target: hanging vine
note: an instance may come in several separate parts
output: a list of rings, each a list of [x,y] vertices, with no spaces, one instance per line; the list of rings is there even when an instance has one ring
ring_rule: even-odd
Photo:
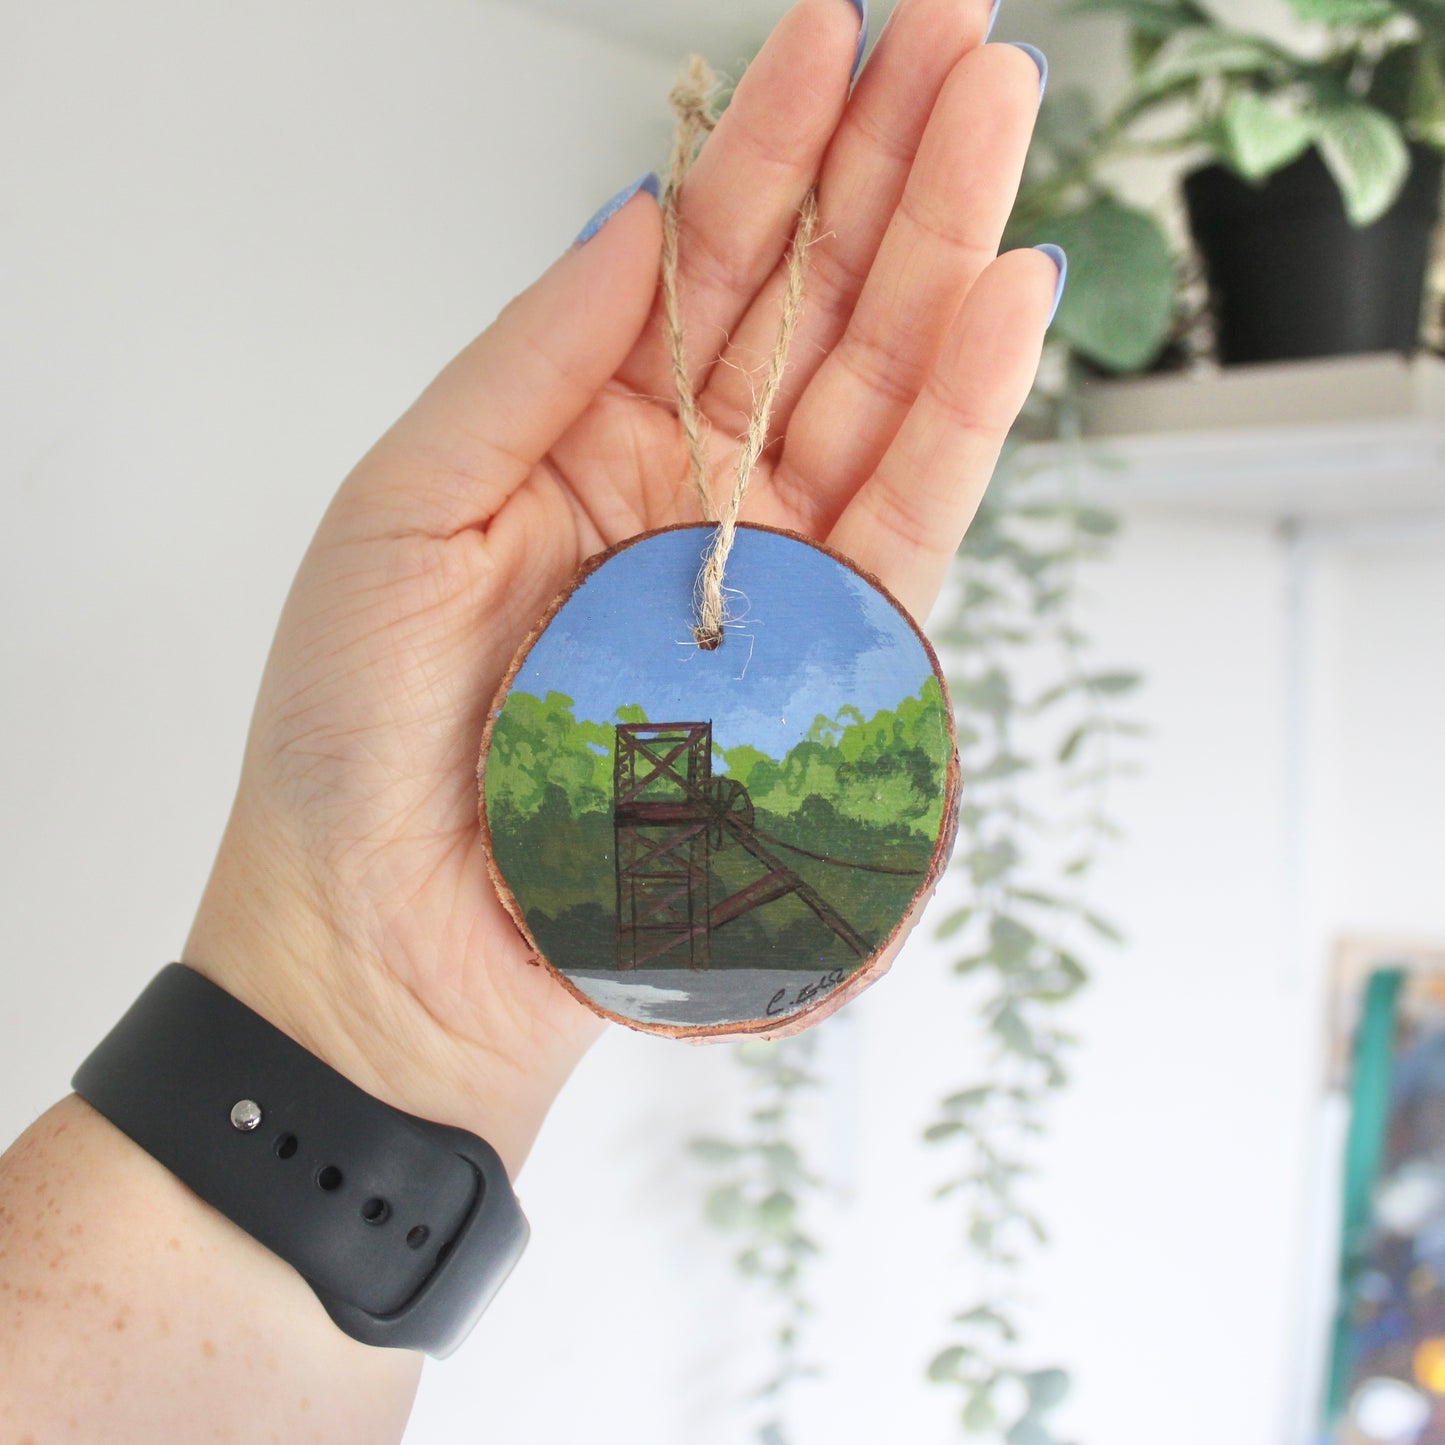
[[[954,613],[936,633],[949,665],[966,787],[954,866],[966,901],[941,920],[936,935],[957,942],[952,970],[971,991],[990,1044],[978,1075],[944,1098],[923,1137],[946,1153],[951,1171],[937,1192],[960,1208],[963,1235],[977,1279],[976,1293],[951,1320],[953,1339],[927,1366],[930,1381],[959,1390],[961,1426],[969,1437],[1006,1439],[1009,1445],[1056,1445],[1047,1417],[1068,1393],[1069,1377],[1061,1367],[1028,1364],[1021,1325],[1021,1271],[1048,1235],[1027,1194],[1052,1096],[1068,1083],[1067,1058],[1075,1039],[1063,1024],[1066,1008],[1089,979],[1084,953],[1091,944],[1119,941],[1115,927],[1088,906],[1086,884],[1102,847],[1117,832],[1106,813],[1108,783],[1132,766],[1118,757],[1118,741],[1140,730],[1113,715],[1109,705],[1139,684],[1135,673],[1093,670],[1075,606],[1080,564],[1101,556],[1119,524],[1113,513],[1078,499],[1066,469],[1023,466],[1016,456],[998,478],[962,549]],[[1048,685],[1028,691],[1021,661],[1049,655]],[[1067,816],[1037,811],[1029,801],[1038,792],[1077,799]]]
[[[793,1385],[821,1372],[804,1358],[804,1327],[812,1309],[807,1290],[809,1264],[820,1250],[803,1228],[804,1195],[821,1187],[821,1179],[809,1170],[798,1142],[797,1114],[801,1096],[819,1085],[811,1067],[816,1047],[815,1030],[781,1040],[746,1040],[735,1046],[733,1055],[746,1074],[749,1104],[743,1136],[735,1140],[706,1136],[689,1141],[693,1156],[718,1169],[722,1177],[707,1190],[704,1208],[709,1223],[740,1238],[735,1260],[741,1275],[762,1288],[770,1315],[774,1362],[772,1372],[755,1394],[764,1415],[757,1432],[762,1445],[787,1445],[786,1411]]]

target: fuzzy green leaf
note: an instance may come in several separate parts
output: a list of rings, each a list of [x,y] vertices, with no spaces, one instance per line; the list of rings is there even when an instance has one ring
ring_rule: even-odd
[[[758,1150],[767,1164],[775,1173],[792,1176],[800,1174],[802,1166],[800,1157],[795,1147],[786,1141],[775,1141],[758,1145]]]
[[[961,1111],[974,1108],[991,1096],[995,1090],[989,1085],[978,1085],[952,1094],[944,1098],[942,1105],[945,1109]]]
[[[704,1211],[706,1219],[716,1227],[727,1230],[740,1227],[751,1211],[745,1200],[741,1184],[731,1184],[722,1186],[709,1192],[705,1200]]]
[[[704,1137],[688,1140],[687,1149],[696,1157],[704,1162],[714,1164],[730,1162],[736,1159],[741,1152],[738,1146],[725,1140]]]
[[[935,930],[935,938],[944,939],[952,936],[961,930],[967,924],[974,914],[974,908],[962,908],[945,915]]]
[[[773,1063],[777,1056],[779,1045],[776,1040],[748,1039],[739,1043],[734,1052],[738,1061],[746,1067],[753,1068],[767,1067]]]
[[[1225,106],[1222,117],[1222,132],[1227,160],[1242,176],[1251,181],[1260,181],[1297,158],[1314,139],[1314,126],[1309,118],[1248,91],[1240,91],[1231,96]]]
[[[1075,691],[1082,684],[1076,679],[1070,678],[1053,685],[1040,694],[1032,706],[1035,711],[1043,710]]]
[[[1079,507],[1075,512],[1074,521],[1079,530],[1091,536],[1106,537],[1115,535],[1121,528],[1120,518],[1116,513],[1097,507]]]
[[[1031,1057],[1037,1054],[1032,1033],[1012,1006],[1004,1006],[993,1020],[993,1030],[1009,1050],[1022,1055]]]
[[[1017,1329],[1009,1319],[988,1305],[979,1305],[953,1316],[954,1321],[964,1326],[977,1325],[994,1329],[1007,1341],[1011,1343],[1016,1341],[1018,1337]]]
[[[1264,38],[1224,29],[1214,23],[1180,30],[1166,42],[1140,78],[1140,90],[1145,95],[1166,90],[1181,81],[1216,75],[1259,74],[1275,71],[1292,72],[1296,67],[1292,57]]]
[[[996,781],[1030,769],[1033,765],[1029,760],[1004,753],[1000,753],[980,768],[970,774],[969,780],[974,783],[979,783]]]
[[[775,1190],[764,1199],[757,1208],[758,1219],[763,1226],[771,1230],[782,1230],[791,1224],[796,1210],[797,1201],[792,1194],[784,1190]]]
[[[953,971],[961,975],[970,973],[987,966],[993,966],[994,960],[990,953],[981,953],[966,956],[955,961],[952,966]]]
[[[961,1419],[965,1429],[980,1433],[995,1428],[997,1415],[993,1402],[991,1392],[988,1388],[979,1387],[972,1395],[962,1411]]]
[[[1069,1375],[1056,1367],[1027,1373],[1021,1378],[1033,1409],[1038,1410],[1052,1409],[1061,1403],[1067,1395],[1070,1384]]]
[[[1006,1445],[1059,1445],[1052,1433],[1042,1421],[1030,1413],[1016,1422],[1005,1434]]]
[[[1072,906],[1068,900],[1053,894],[1034,889],[1010,889],[1009,898],[1045,908],[1058,909]]]
[[[1127,372],[1143,367],[1153,358],[1170,332],[1174,316],[1174,262],[1164,230],[1155,216],[1102,195],[1075,212],[1053,218],[1028,239],[1034,242],[1050,241],[1062,246],[1070,258],[1070,279],[1052,328],[1083,355],[1110,370]]]
[[[968,856],[966,863],[970,870],[974,884],[981,886],[1001,877],[1013,868],[1019,860],[1019,854],[1015,845],[1006,838],[984,848],[976,850]]]
[[[943,1121],[930,1126],[924,1131],[923,1138],[928,1142],[939,1142],[955,1136],[965,1131],[966,1127],[963,1123],[956,1121]]]
[[[1107,695],[1118,695],[1136,688],[1141,682],[1140,674],[1129,672],[1111,672],[1094,675],[1085,680],[1085,686],[1090,691]]]
[[[976,679],[956,680],[951,684],[955,706],[962,710],[974,710],[992,716],[1002,716],[1013,706],[1009,682],[1006,675],[998,669],[992,669]]]
[[[1037,940],[1037,936],[1032,929],[1014,919],[1004,915],[996,915],[990,923],[990,945],[993,956],[999,968],[1006,970],[1024,963]]]
[[[1066,765],[1071,761],[1090,730],[1086,725],[1079,725],[1070,733],[1061,746],[1058,752],[1057,759],[1061,765]]]
[[[1321,107],[1316,114],[1317,145],[1341,192],[1349,219],[1357,226],[1367,225],[1379,218],[1395,201],[1409,171],[1410,158],[1398,126],[1382,112],[1364,103],[1349,103],[1337,106]]]
[[[1116,926],[1106,919],[1097,914],[1086,910],[1081,915],[1085,923],[1098,934],[1112,943],[1121,944],[1125,942],[1124,936]]]
[[[959,1376],[959,1367],[971,1352],[962,1346],[956,1345],[945,1348],[929,1362],[927,1369],[927,1378],[933,1383],[944,1383],[956,1380]]]

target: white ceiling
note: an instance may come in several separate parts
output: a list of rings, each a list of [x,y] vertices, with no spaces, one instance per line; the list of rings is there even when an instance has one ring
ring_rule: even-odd
[[[735,75],[756,51],[791,0],[504,0],[530,12],[550,15],[564,22],[627,43],[680,64],[691,51],[703,54],[715,67]],[[1072,81],[1089,84],[1093,52],[1099,47],[1122,52],[1119,42],[1122,26],[1112,19],[1071,20],[1069,0],[1003,0],[996,39],[1030,40],[1049,52],[1051,68]],[[1206,8],[1234,25],[1301,42],[1305,29],[1284,0],[1205,0]],[[876,38],[897,0],[870,0],[870,31]]]
[[[566,22],[680,62],[692,51],[703,54],[714,66],[726,71],[752,56],[786,7],[786,0],[613,0],[510,0],[531,12],[548,14]],[[875,0],[870,4],[872,33],[877,34],[893,0]]]

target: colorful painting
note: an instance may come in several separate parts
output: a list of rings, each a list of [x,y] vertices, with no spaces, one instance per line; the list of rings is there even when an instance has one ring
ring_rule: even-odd
[[[651,1031],[685,1035],[770,1030],[830,1010],[884,967],[916,906],[941,873],[956,824],[957,767],[951,709],[930,647],[897,603],[838,556],[785,532],[744,526],[727,563],[729,616],[721,646],[703,650],[693,639],[695,585],[713,530],[699,525],[651,533],[593,561],[520,655],[493,707],[479,771],[483,827],[501,894],[527,938],[576,993],[606,1015]]]
[[[1338,1017],[1347,1021],[1349,1130],[1344,1152],[1337,1299],[1330,1344],[1324,1440],[1333,1445],[1445,1445],[1445,950],[1437,943],[1349,939],[1337,950]]]

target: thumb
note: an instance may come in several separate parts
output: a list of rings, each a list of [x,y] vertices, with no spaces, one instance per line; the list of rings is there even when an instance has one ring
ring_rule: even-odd
[[[656,175],[649,175],[603,209],[604,224],[590,223],[579,242],[502,310],[495,322],[463,351],[441,373],[364,460],[342,490],[385,508],[390,526],[438,535],[486,525],[549,449],[589,405],[631,351],[649,315],[658,281],[661,241]]]

